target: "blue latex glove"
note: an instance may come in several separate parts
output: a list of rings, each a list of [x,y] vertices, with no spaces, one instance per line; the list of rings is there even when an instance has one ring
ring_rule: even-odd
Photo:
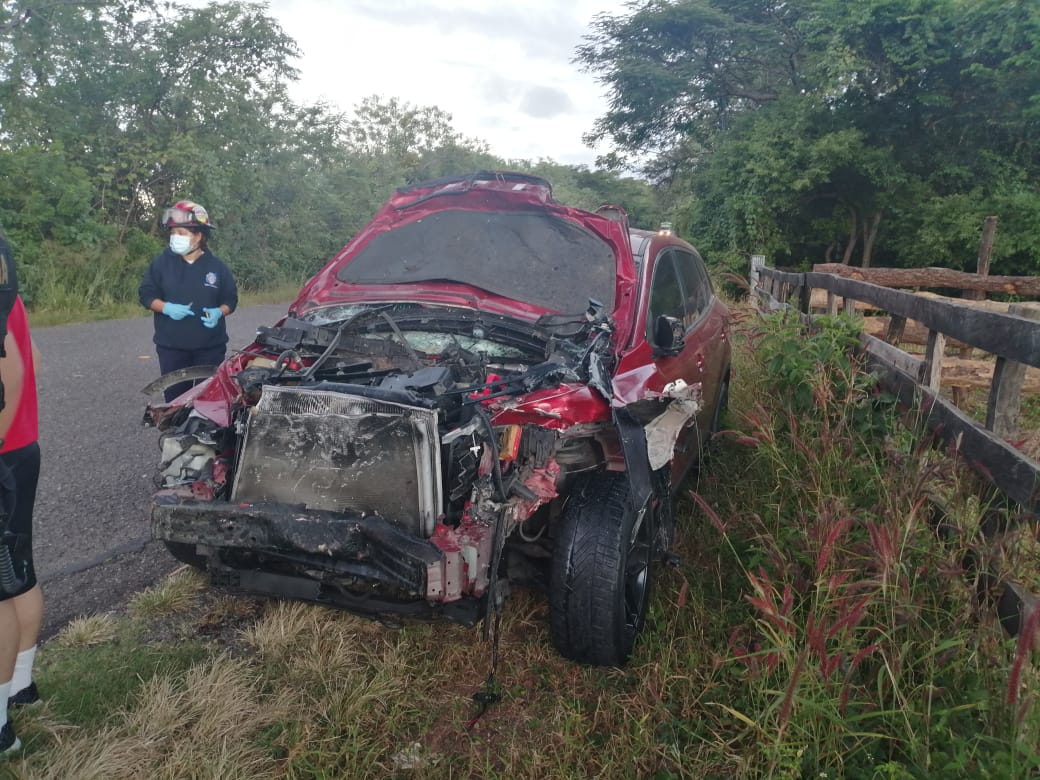
[[[165,302],[162,309],[162,313],[174,320],[180,320],[186,317],[195,316],[190,305],[181,304],[169,302]]]
[[[203,308],[203,316],[202,321],[205,326],[209,328],[215,328],[223,315],[223,312],[221,308],[217,307],[215,308]]]

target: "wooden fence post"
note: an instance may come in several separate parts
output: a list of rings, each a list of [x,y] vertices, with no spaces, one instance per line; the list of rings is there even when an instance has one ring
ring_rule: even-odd
[[[1021,391],[1027,366],[997,356],[988,400],[985,427],[998,436],[1005,437],[1017,435],[1021,405]],[[1035,306],[1011,304],[1007,313],[1040,321],[1040,310]]]
[[[920,383],[934,392],[938,395],[940,389],[942,368],[945,346],[945,337],[943,333],[933,330],[929,330],[928,339]]]
[[[802,283],[799,289],[799,308],[802,313],[808,316],[812,315],[811,295],[812,289],[809,285],[804,274],[802,275]]]
[[[983,232],[977,260],[977,275],[982,276],[988,276],[998,219],[996,216],[987,216],[984,222]],[[956,386],[953,390],[953,401],[956,406],[963,408],[967,397],[966,390]],[[983,300],[987,297],[983,290],[965,290],[964,297],[969,300]],[[963,359],[970,358],[974,350],[968,346],[960,349],[959,357]]]
[[[756,297],[760,279],[760,270],[765,264],[765,256],[756,254],[751,256],[751,263],[749,275],[750,292],[753,299]]]
[[[886,342],[897,347],[902,340],[907,320],[905,316],[891,315],[889,323],[884,338]]]

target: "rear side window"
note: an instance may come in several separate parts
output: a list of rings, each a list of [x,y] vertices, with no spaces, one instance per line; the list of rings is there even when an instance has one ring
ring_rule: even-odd
[[[696,254],[679,249],[673,249],[672,252],[683,289],[683,293],[686,304],[684,323],[688,329],[707,311],[712,301],[713,293],[711,282],[702,259]]]

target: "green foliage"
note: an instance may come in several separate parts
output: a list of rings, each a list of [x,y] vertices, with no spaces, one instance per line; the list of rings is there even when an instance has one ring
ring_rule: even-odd
[[[915,0],[911,2],[811,0],[780,6],[766,0],[678,0],[637,6],[621,17],[599,16],[578,57],[610,89],[611,107],[598,122],[593,138],[610,138],[620,147],[614,161],[625,162],[623,155],[652,156],[646,171],[673,186],[687,232],[695,236],[707,256],[735,269],[752,253],[765,253],[778,265],[836,261],[905,266],[944,265],[967,269],[974,261],[984,216],[998,214],[1003,226],[994,250],[994,267],[1006,273],[1036,273],[1040,163],[1036,142],[1040,112],[1035,96],[1040,90],[1040,5],[996,0]]]
[[[435,107],[414,106],[392,97],[370,96],[345,115],[325,105],[296,106],[286,94],[295,77],[296,46],[260,4],[233,0],[193,8],[142,0],[30,4],[17,0],[0,10],[0,127],[0,224],[11,238],[23,269],[24,294],[33,306],[71,312],[77,299],[96,311],[136,299],[136,276],[165,239],[155,220],[163,207],[185,197],[205,204],[214,220],[213,250],[231,265],[244,291],[301,284],[352,238],[396,187],[428,179],[507,166],[482,143],[455,130],[451,116]],[[516,161],[514,168],[543,167],[560,181],[560,198],[579,206],[630,200],[634,224],[654,225],[660,216],[650,186],[612,174],[553,164]]]
[[[668,213],[660,192],[641,179],[625,178],[604,170],[589,170],[584,167],[565,166],[548,160],[542,160],[532,164],[520,164],[517,168],[547,179],[552,183],[556,199],[568,205],[593,211],[600,206],[610,204],[623,206],[629,215],[629,222],[632,227],[647,229],[657,229],[661,222],[668,219]]]
[[[0,221],[11,241],[21,248],[20,256],[25,262],[35,259],[31,249],[39,241],[54,241],[67,244],[90,244],[102,239],[105,232],[103,226],[93,219],[91,204],[93,191],[87,172],[81,167],[70,163],[61,146],[57,145],[49,150],[27,146],[0,155]]]
[[[784,401],[793,413],[801,418],[814,418],[836,410],[843,416],[848,414],[848,407],[856,408],[864,404],[877,379],[861,370],[860,362],[853,350],[859,343],[862,326],[855,318],[845,315],[815,317],[811,325],[805,325],[795,313],[782,312],[766,318],[761,329],[756,353],[762,364],[768,390]],[[837,409],[828,402],[833,396],[849,403]]]
[[[718,740],[739,753],[764,777],[1026,777],[1040,757],[1035,731],[1039,714],[1032,699],[1018,707],[1008,703],[1009,673],[1015,653],[987,608],[979,609],[966,559],[980,559],[987,544],[979,532],[982,510],[977,499],[957,482],[956,469],[922,443],[896,429],[893,407],[871,403],[873,383],[848,353],[856,331],[844,317],[825,318],[811,331],[786,316],[774,316],[745,334],[749,340],[736,347],[733,446],[721,448],[699,488],[698,505],[716,527],[724,559],[719,565],[724,604],[743,602],[744,610],[727,609],[729,655],[723,664],[734,684],[714,699],[723,712],[714,727]],[[947,502],[947,522],[959,532],[938,536],[928,508],[938,494]],[[870,417],[886,423],[870,435],[863,435],[863,412],[873,406]]]

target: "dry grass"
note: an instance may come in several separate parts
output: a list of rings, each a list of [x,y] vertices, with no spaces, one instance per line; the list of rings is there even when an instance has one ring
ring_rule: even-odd
[[[249,663],[220,656],[180,677],[158,676],[143,685],[128,708],[115,714],[100,730],[83,729],[54,733],[54,743],[38,757],[27,776],[44,780],[112,780],[119,778],[150,780],[176,780],[186,777],[217,780],[277,778],[277,767],[256,740],[257,733],[287,717],[291,697],[263,693],[259,686],[259,675]]]
[[[69,647],[88,647],[109,642],[115,637],[119,627],[117,618],[113,615],[107,613],[74,619],[64,627],[55,640],[59,644]]]
[[[206,586],[205,576],[190,567],[184,566],[174,571],[158,584],[133,596],[129,603],[130,613],[140,618],[157,618],[186,612],[196,605],[200,594]]]

